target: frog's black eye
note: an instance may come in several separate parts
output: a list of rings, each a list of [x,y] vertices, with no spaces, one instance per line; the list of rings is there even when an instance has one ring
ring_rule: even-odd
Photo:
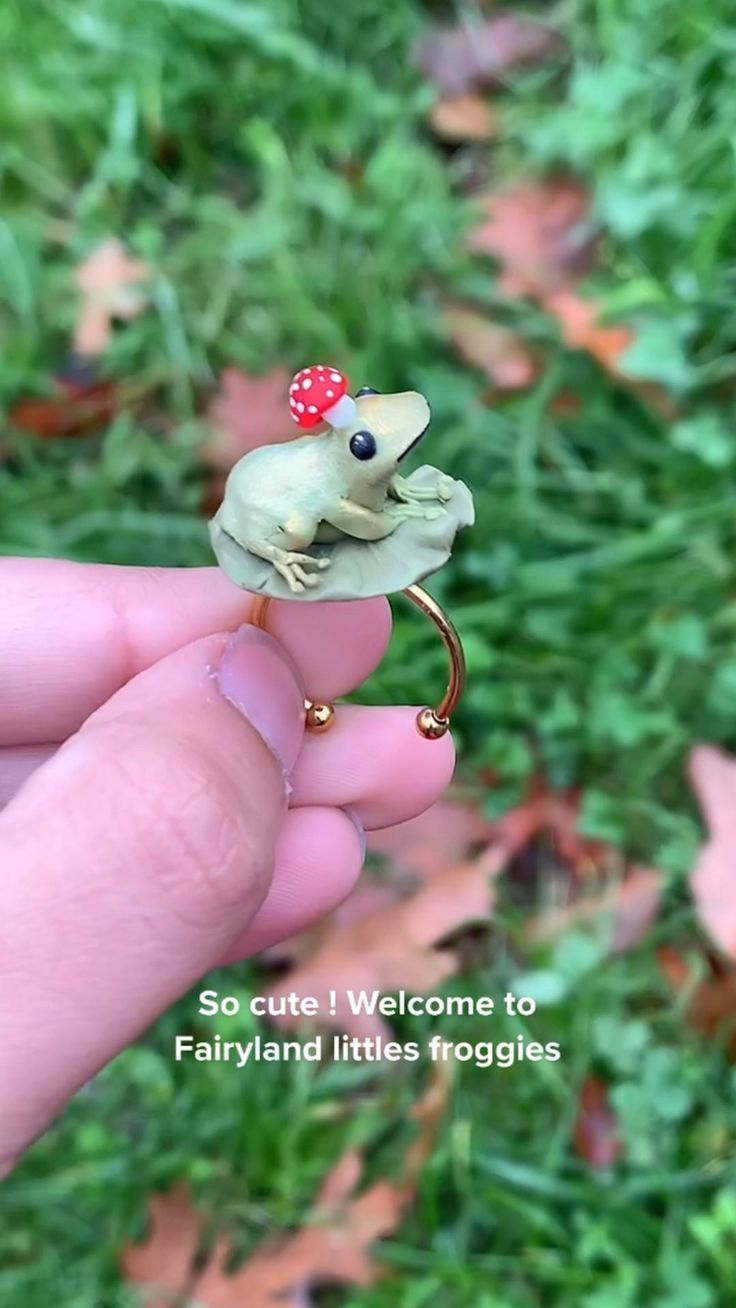
[[[354,457],[363,461],[373,458],[377,450],[377,445],[375,437],[368,431],[362,430],[353,434],[349,442],[349,448]]]
[[[363,397],[369,395],[373,395],[381,393],[373,388],[368,386],[364,386],[357,391],[356,396],[358,398]]]

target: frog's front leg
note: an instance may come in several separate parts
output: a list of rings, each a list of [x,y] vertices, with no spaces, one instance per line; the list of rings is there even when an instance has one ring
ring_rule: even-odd
[[[388,489],[389,496],[398,502],[407,503],[419,503],[431,501],[438,501],[445,502],[451,499],[453,491],[453,479],[446,474],[439,472],[434,486],[413,486],[409,480],[396,473],[393,477]]]
[[[325,516],[325,521],[346,534],[360,540],[373,541],[383,539],[392,533],[402,520],[413,517],[429,519],[435,518],[445,511],[437,505],[428,506],[412,503],[398,503],[389,501],[383,510],[378,511],[367,508],[351,500],[344,499]]]
[[[324,521],[344,534],[360,540],[373,541],[383,539],[394,531],[398,520],[389,516],[385,510],[375,511],[348,499],[342,499],[324,517]]]

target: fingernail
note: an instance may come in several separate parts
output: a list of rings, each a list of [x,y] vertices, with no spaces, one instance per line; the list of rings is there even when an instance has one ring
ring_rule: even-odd
[[[367,845],[367,838],[364,826],[356,811],[350,806],[346,806],[342,809],[355,826],[360,842],[362,860],[365,860]]]
[[[296,667],[284,649],[268,634],[253,626],[245,625],[228,640],[215,677],[221,693],[258,733],[281,765],[285,778],[291,773],[302,743],[305,716],[304,693]]]

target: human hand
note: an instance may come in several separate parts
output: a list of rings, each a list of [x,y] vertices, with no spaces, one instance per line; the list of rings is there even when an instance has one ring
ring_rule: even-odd
[[[304,736],[303,698],[333,699],[357,687],[381,660],[390,635],[390,609],[385,599],[335,604],[272,604],[268,619],[274,638],[246,625],[250,598],[213,569],[133,569],[22,559],[0,561],[0,807],[0,921],[0,1176],[79,1087],[210,969],[257,951],[304,928],[342,900],[359,876],[364,852],[363,831],[404,821],[430,805],[450,780],[454,759],[450,737],[428,744],[415,729],[416,708],[341,707],[330,733]]]

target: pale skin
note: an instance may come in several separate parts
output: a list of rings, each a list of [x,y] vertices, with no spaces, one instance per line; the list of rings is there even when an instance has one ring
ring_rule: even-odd
[[[251,599],[215,569],[131,569],[20,559],[0,561],[0,916],[3,948],[0,952],[0,1174],[9,1170],[80,1086],[211,969],[254,953],[301,930],[337,905],[354,885],[363,864],[363,832],[400,823],[427,808],[447,786],[454,766],[450,736],[429,744],[415,731],[415,708],[340,706],[334,730],[317,737],[304,732],[303,696],[333,700],[354,690],[380,661],[390,638],[390,610],[385,599],[306,605],[273,602],[267,635],[247,625]]]
[[[330,557],[305,553],[316,542],[337,542],[342,535],[369,542],[384,539],[408,518],[436,518],[444,512],[443,504],[452,497],[453,479],[439,472],[434,486],[413,487],[398,471],[400,460],[422,438],[429,421],[429,409],[424,397],[413,391],[398,394],[365,396],[356,400],[357,414],[350,427],[254,450],[241,459],[230,475],[220,516],[221,525],[243,548],[270,563],[294,593],[319,587],[319,573],[330,566]],[[353,440],[357,433],[362,442],[356,449]],[[366,435],[374,443],[366,445]]]

